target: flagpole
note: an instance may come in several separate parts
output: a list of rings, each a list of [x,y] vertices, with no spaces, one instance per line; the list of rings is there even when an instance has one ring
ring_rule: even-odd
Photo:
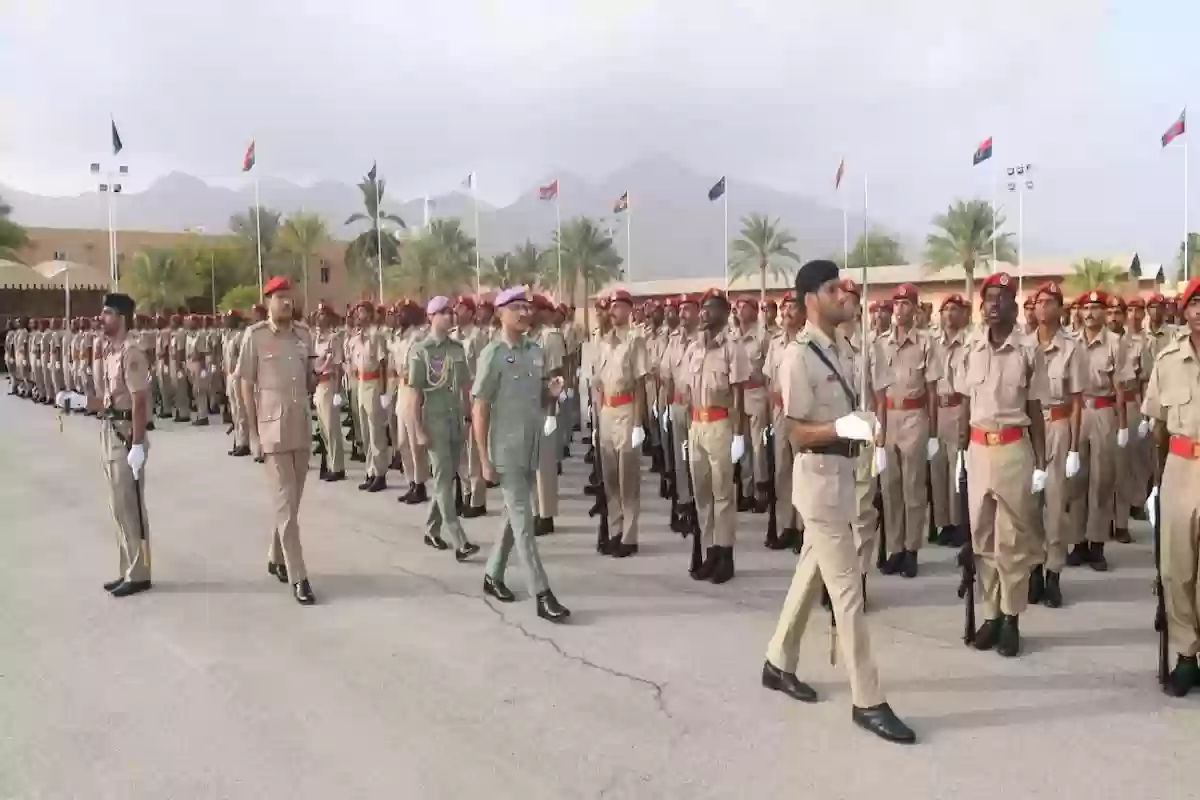
[[[848,212],[846,198],[846,194],[839,191],[841,198],[841,207],[843,218],[843,267],[848,269],[849,263],[848,217]]]
[[[868,176],[864,174],[863,223],[863,243],[864,247],[863,264],[861,271],[862,298],[869,309],[868,271],[869,261],[869,195]],[[859,389],[860,405],[864,411],[867,407],[866,395],[867,391],[867,372],[864,358],[864,366],[860,371]],[[860,309],[861,317],[861,347],[867,347],[868,325],[868,314]],[[843,200],[843,210],[847,205]]]
[[[562,250],[561,245],[561,206],[560,202],[561,186],[556,178],[555,206],[556,214],[556,245],[558,278],[557,279],[557,298],[559,302],[563,302]],[[588,288],[586,284],[586,276],[584,276],[584,291],[585,297],[588,293]]]
[[[112,291],[117,291],[117,280],[114,225],[113,212],[113,200],[112,196],[114,192],[111,173],[107,176],[109,181],[106,202],[108,232],[110,255],[110,284]]]
[[[263,276],[262,242],[261,237],[261,210],[259,180],[256,173],[254,181],[255,199],[255,211],[257,255],[258,280],[260,291],[260,301],[262,301],[264,285]]]
[[[727,292],[730,286],[729,267],[729,237],[728,212],[729,182],[727,176],[725,179],[725,190],[722,195],[723,199],[723,241],[724,245],[723,258],[723,268],[725,279],[725,287]]]
[[[481,237],[476,188],[477,177],[475,173],[471,173],[471,191],[473,218],[476,242],[475,254],[476,292],[477,296],[481,291],[481,276],[480,255]]]
[[[1184,239],[1182,279],[1186,282],[1190,279],[1190,270],[1189,253],[1190,245],[1188,203],[1188,179],[1189,175],[1188,162],[1188,142],[1185,134],[1183,146],[1183,214]]]
[[[113,265],[114,286],[119,292],[120,282],[117,233],[118,222],[117,219],[117,207],[116,196],[117,192],[114,189],[115,184],[110,184],[111,210],[111,215],[110,222],[112,246],[111,246]]]
[[[626,284],[632,283],[632,237],[631,233],[632,225],[632,205],[631,198],[628,191],[626,193],[626,254]]]
[[[374,182],[376,201],[375,224],[377,235],[377,252],[379,304],[384,304],[384,287],[382,253],[382,242],[381,211],[380,207],[381,199],[379,189],[379,180],[376,161],[374,166],[375,175]]]

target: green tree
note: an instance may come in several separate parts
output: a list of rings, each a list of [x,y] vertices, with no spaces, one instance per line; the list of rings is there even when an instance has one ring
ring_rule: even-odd
[[[1092,259],[1086,258],[1072,265],[1072,272],[1063,283],[1070,294],[1080,294],[1092,290],[1102,290],[1108,292],[1120,291],[1124,283],[1125,271],[1108,260],[1104,259]]]
[[[264,283],[274,274],[287,271],[289,264],[285,263],[281,265],[278,258],[278,246],[282,213],[259,205],[258,209],[251,207],[244,213],[234,215],[230,220],[229,226],[238,243],[241,256],[254,275],[254,282],[258,283],[259,236],[261,235],[262,261],[262,279]]]
[[[370,223],[369,229],[357,235],[347,246],[345,260],[350,281],[360,291],[375,285],[380,252],[383,265],[393,265],[400,261],[400,237],[383,226],[384,222],[392,223],[403,229],[407,227],[403,219],[396,215],[379,211],[385,193],[386,181],[374,174],[369,174],[357,185],[362,195],[365,213],[357,212],[348,217],[344,225],[365,221]]]
[[[296,212],[285,221],[280,234],[280,245],[282,249],[296,257],[300,263],[300,274],[303,287],[304,309],[309,309],[309,270],[310,262],[320,248],[330,240],[329,231],[323,219],[317,214]]]
[[[245,314],[249,313],[254,304],[258,303],[260,298],[258,285],[243,285],[232,288],[223,295],[220,304],[220,310],[225,311],[237,310]]]
[[[139,308],[152,312],[171,312],[187,306],[188,300],[201,294],[204,286],[196,272],[195,266],[175,250],[153,249],[138,252],[122,277],[122,286],[136,301]]]
[[[846,266],[850,269],[861,269],[865,267],[903,265],[906,260],[901,243],[896,237],[881,229],[872,229],[867,237],[860,234],[849,254],[849,258]]]
[[[427,297],[441,294],[452,295],[475,285],[474,264],[475,241],[463,233],[457,219],[439,219],[433,221],[426,230],[411,236],[402,243],[399,263],[385,267],[385,291],[389,296],[404,295],[412,297]]]
[[[6,260],[23,264],[17,252],[28,244],[28,238],[25,229],[8,219],[12,209],[0,197],[0,260]]]
[[[621,277],[623,260],[614,248],[612,237],[598,228],[594,221],[586,217],[577,217],[566,222],[561,229],[561,240],[556,232],[555,243],[561,242],[562,282],[559,286],[558,254],[552,249],[546,251],[541,285],[548,290],[553,287],[558,301],[573,300],[582,294],[586,327],[590,303],[585,300],[604,286]]]
[[[926,255],[931,272],[952,266],[961,266],[965,274],[965,296],[973,296],[976,271],[990,272],[995,267],[992,263],[993,241],[995,237],[996,261],[1013,263],[1017,260],[1011,241],[1011,234],[997,232],[1004,226],[1004,216],[994,215],[991,203],[977,199],[968,201],[956,200],[946,212],[935,217],[932,224],[939,230],[928,235],[926,242]]]
[[[1183,241],[1180,243],[1175,260],[1178,280],[1187,280],[1200,274],[1197,269],[1200,265],[1200,234],[1194,233],[1187,233],[1187,265],[1184,264],[1184,256],[1185,250]]]
[[[792,269],[799,261],[799,256],[789,248],[796,242],[795,237],[779,224],[779,220],[770,220],[767,216],[755,213],[742,219],[742,228],[739,238],[732,243],[729,268],[730,280],[758,273],[760,285],[760,298],[765,299],[767,276],[768,272],[786,279],[792,278]]]
[[[527,238],[525,243],[517,248],[514,252],[494,255],[481,266],[481,284],[497,289],[522,285],[537,285],[545,276],[544,269],[549,259],[554,259],[555,254],[553,250],[544,250]]]

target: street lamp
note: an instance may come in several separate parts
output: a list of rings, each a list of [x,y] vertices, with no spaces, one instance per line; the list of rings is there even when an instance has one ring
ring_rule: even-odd
[[[115,181],[114,178],[129,175],[129,169],[127,165],[118,165],[115,175],[110,167],[102,167],[101,162],[91,162],[90,167],[91,174],[98,176],[103,175],[106,182],[98,183],[98,191],[106,195],[106,203],[110,256],[110,284],[113,291],[117,290],[119,280],[117,251],[115,195],[121,193],[123,187],[121,183]]]
[[[1023,201],[1025,193],[1034,189],[1034,183],[1029,177],[1032,171],[1032,164],[1023,164],[1006,168],[1009,181],[1007,185],[1008,191],[1018,193],[1018,251],[1017,255],[1018,267],[1018,294],[1023,293]]]

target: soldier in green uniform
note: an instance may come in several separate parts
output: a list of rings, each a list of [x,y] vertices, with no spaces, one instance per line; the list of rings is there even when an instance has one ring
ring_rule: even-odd
[[[543,350],[527,336],[532,318],[532,305],[523,289],[516,288],[503,291],[494,302],[501,318],[501,333],[482,350],[473,389],[472,424],[484,476],[490,483],[498,480],[503,499],[503,531],[493,547],[484,579],[484,593],[502,602],[511,602],[516,598],[504,583],[505,570],[514,539],[525,566],[531,593],[536,595],[538,616],[558,624],[570,615],[550,590],[534,537],[532,494],[542,437],[547,428],[553,434],[554,404],[564,385],[561,377],[545,380]]]
[[[440,534],[444,527],[455,549],[456,558],[460,563],[479,551],[479,547],[467,540],[457,513],[454,492],[454,479],[466,438],[465,409],[470,382],[470,376],[464,344],[449,336],[453,321],[451,301],[442,295],[429,300],[426,310],[430,323],[429,334],[413,345],[408,364],[408,387],[413,392],[415,435],[418,444],[427,449],[432,469],[434,502],[428,516],[425,543],[440,551],[449,547]]]

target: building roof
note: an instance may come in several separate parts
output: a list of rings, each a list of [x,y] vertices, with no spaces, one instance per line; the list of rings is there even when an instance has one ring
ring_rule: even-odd
[[[106,288],[110,283],[108,276],[103,274],[96,268],[90,265],[77,262],[52,260],[39,263],[30,269],[45,278],[51,285],[62,286],[69,279],[71,288]]]
[[[55,286],[54,282],[46,278],[30,267],[25,265],[10,261],[0,260],[0,288],[49,288]]]

